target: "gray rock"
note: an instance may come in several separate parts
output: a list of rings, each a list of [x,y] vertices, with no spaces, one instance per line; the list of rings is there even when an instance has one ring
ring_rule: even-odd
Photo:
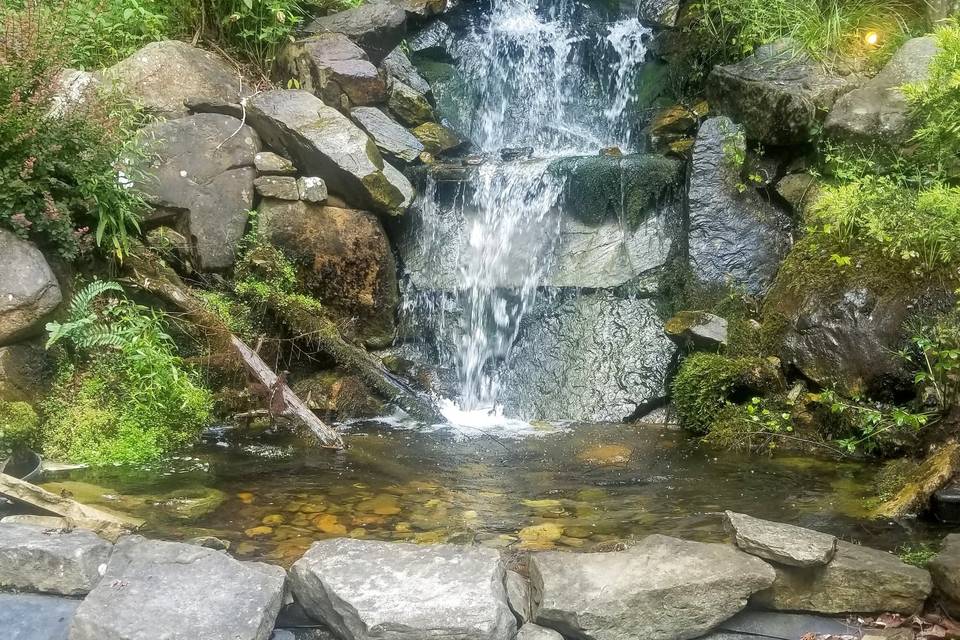
[[[823,66],[805,53],[802,46],[787,38],[758,48],[752,55],[735,64],[715,66],[707,79],[707,95],[711,106],[743,126],[749,139],[772,145],[798,144],[809,141],[826,113],[842,95],[855,88],[861,80],[856,76],[843,77],[826,72]]]
[[[404,9],[410,15],[421,18],[440,14],[447,10],[448,4],[448,0],[389,0]]]
[[[449,57],[449,50],[453,47],[454,35],[449,26],[443,21],[435,20],[407,40],[408,49],[412,54],[440,59]]]
[[[827,566],[818,568],[776,567],[777,578],[771,588],[755,595],[752,602],[762,607],[778,610],[807,611],[825,614],[891,612],[910,614],[920,611],[932,588],[930,574],[925,570],[905,564],[889,553],[840,541],[834,558]]]
[[[833,293],[816,291],[805,297],[789,295],[780,298],[774,308],[788,320],[780,353],[783,363],[797,368],[808,379],[820,385],[835,385],[853,394],[867,393],[887,381],[901,375],[903,364],[896,354],[901,338],[901,328],[911,306],[911,301],[897,296],[877,296],[864,287]]]
[[[306,176],[297,179],[297,186],[300,199],[310,203],[322,203],[327,199],[328,193],[326,185],[322,178]]]
[[[260,138],[254,130],[237,119],[229,116],[206,113],[150,124],[141,133],[146,166],[142,167],[144,177],[136,183],[157,210],[153,218],[161,222],[174,220],[178,231],[192,240],[195,265],[200,270],[225,270],[233,265],[237,246],[245,231],[248,213],[253,207],[255,170],[254,157],[260,150]]]
[[[514,571],[508,570],[506,574],[505,584],[508,603],[511,609],[518,618],[520,624],[526,624],[532,617],[531,596],[529,582],[525,577]]]
[[[413,163],[424,150],[424,146],[412,133],[392,119],[380,109],[372,107],[358,107],[351,110],[350,114],[353,120],[372,137],[380,151],[389,157],[394,158],[406,163]]]
[[[642,407],[666,396],[666,377],[676,347],[664,334],[654,305],[649,299],[619,298],[608,292],[596,292],[555,300],[544,299],[525,319],[510,359],[502,375],[502,401],[509,413],[528,419],[567,419],[590,422],[620,421],[631,416]]]
[[[960,615],[960,534],[949,534],[944,539],[940,551],[931,561],[928,566],[930,572],[932,576],[934,585],[949,613],[954,616]]]
[[[423,78],[403,51],[401,47],[397,46],[383,60],[380,67],[388,77],[393,78],[402,82],[423,95],[429,95],[431,91],[430,84]]]
[[[181,41],[167,40],[148,44],[124,60],[102,72],[104,82],[121,90],[149,111],[167,117],[177,117],[186,115],[185,101],[192,100],[233,103],[250,94],[249,87],[242,88],[237,70],[219,56]]]
[[[278,58],[277,66],[284,80],[295,79],[299,84],[299,88],[312,92],[329,105],[339,109],[348,109],[354,106],[383,103],[387,97],[387,90],[383,75],[368,59],[366,53],[346,36],[339,33],[325,33],[320,35],[296,41],[287,45]]]
[[[725,319],[710,313],[695,311],[681,311],[668,320],[664,328],[667,335],[681,346],[690,345],[700,348],[707,349],[715,348],[727,345],[728,331],[728,324]]]
[[[262,175],[277,175],[281,176],[290,175],[296,175],[296,169],[290,161],[277,154],[270,152],[258,152],[254,158],[254,164],[258,172]]]
[[[406,640],[429,637],[469,640],[511,640],[516,630],[515,620],[507,605],[504,587],[504,567],[496,550],[446,545],[415,545],[339,538],[317,542],[290,569],[290,580],[294,595],[310,615],[325,622],[343,640]]]
[[[403,173],[391,164],[384,162],[383,173],[388,182],[401,194],[402,199],[398,211],[405,211],[409,208],[417,194],[412,185]]]
[[[147,540],[138,536],[123,537],[116,545],[102,581],[87,597],[77,610],[70,631],[70,640],[155,640],[160,632],[168,640],[268,640],[283,599],[285,575],[281,568],[263,564],[238,562],[223,552],[188,544]]]
[[[830,562],[836,551],[837,540],[834,536],[792,525],[763,520],[726,510],[725,514],[728,527],[733,530],[737,546],[742,550],[753,555],[785,565],[803,567],[823,566]]]
[[[432,108],[425,96],[395,78],[391,83],[388,99],[388,107],[390,111],[400,122],[409,127],[416,127],[424,123],[434,121],[436,118]]]
[[[0,593],[0,627],[3,631],[4,640],[68,640],[69,625],[81,600],[35,594],[12,594]]]
[[[657,27],[666,27],[671,28],[676,26],[677,18],[679,13],[680,5],[679,0],[640,0],[637,3],[637,16],[641,22]]]
[[[0,276],[0,345],[8,344],[41,332],[45,321],[62,301],[62,294],[56,277],[39,249],[33,244],[4,229],[0,229]]]
[[[385,0],[372,0],[348,10],[317,18],[307,26],[306,33],[338,33],[346,35],[364,49],[374,63],[378,63],[395,47],[400,44],[406,34],[406,14],[403,8]]]
[[[272,198],[284,200],[296,200],[300,199],[300,195],[298,187],[298,179],[292,176],[262,176],[255,179],[253,184],[257,193],[264,198]]]
[[[705,283],[722,285],[732,281],[733,286],[741,286],[752,294],[762,293],[768,288],[790,246],[789,219],[750,188],[740,189],[739,169],[729,151],[733,147],[745,152],[745,142],[736,133],[741,130],[724,116],[706,120],[700,128],[694,150],[687,198],[689,215],[689,261],[694,274]]]
[[[522,626],[516,636],[516,640],[563,640],[563,636],[555,631],[535,624],[529,623]]]
[[[914,130],[909,118],[909,106],[900,87],[905,84],[924,81],[928,78],[930,64],[938,49],[935,37],[927,36],[907,41],[878,75],[858,89],[849,93],[838,100],[825,122],[825,131],[830,136],[847,142],[862,143],[875,143],[896,148],[908,141]]]
[[[46,530],[55,529],[67,529],[71,528],[70,521],[66,518],[58,516],[33,515],[28,514],[9,515],[0,519],[0,524],[14,524],[35,526],[40,527]]]
[[[765,611],[753,611],[748,609],[719,624],[716,633],[704,636],[703,640],[779,640],[801,638],[807,634],[844,636],[854,634],[859,630],[859,626],[853,626],[842,619],[819,616]]]
[[[346,198],[350,203],[377,211],[394,214],[402,212],[406,189],[412,189],[405,178],[387,177],[384,173],[385,164],[374,142],[345,116],[310,93],[302,90],[274,90],[259,94],[248,101],[248,119],[271,147],[284,150],[286,155],[292,159],[303,174],[321,177],[331,191]]]
[[[785,176],[778,181],[775,188],[780,197],[789,204],[795,216],[799,219],[805,211],[808,205],[814,201],[818,192],[818,179],[809,173],[793,173]]]
[[[30,402],[48,391],[54,376],[55,364],[41,341],[20,343],[0,348],[0,401],[25,401]]]
[[[534,554],[530,559],[531,580],[535,595],[535,623],[558,630],[566,636],[599,640],[683,640],[697,637],[741,610],[751,594],[769,586],[775,578],[774,570],[764,562],[726,545],[691,542],[652,534],[624,552],[577,554],[553,552]]]
[[[85,595],[100,582],[103,566],[109,558],[112,546],[88,530],[51,531],[40,526],[20,524],[2,524],[0,528],[0,587],[70,596]]]
[[[62,117],[74,109],[86,105],[90,98],[94,96],[101,86],[102,82],[98,75],[92,72],[73,69],[65,69],[57,76],[55,93],[50,97],[50,108],[48,115],[54,118]]]

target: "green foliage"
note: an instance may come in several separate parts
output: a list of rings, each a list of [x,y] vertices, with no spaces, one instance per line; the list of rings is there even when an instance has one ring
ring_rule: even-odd
[[[290,40],[306,14],[303,4],[298,0],[218,0],[206,4],[207,20],[215,32],[215,36],[225,47],[239,52],[268,72],[282,45]]]
[[[897,554],[904,563],[921,568],[926,568],[929,563],[938,553],[937,549],[932,545],[928,543],[919,543],[917,544],[905,544],[900,546],[897,550]]]
[[[696,353],[684,359],[672,384],[672,402],[682,426],[695,434],[706,434],[729,405],[737,402],[747,389],[765,386],[758,372],[765,368],[763,362],[752,358],[729,358],[721,355],[706,353]]]
[[[927,163],[947,167],[955,176],[960,168],[960,21],[954,19],[937,29],[935,35],[940,49],[932,61],[929,78],[925,82],[904,86],[904,92],[910,105],[913,119],[918,125],[914,139],[919,144]]]
[[[10,455],[18,448],[31,448],[37,445],[39,430],[39,419],[36,413],[30,405],[24,402],[14,402],[0,401],[0,459]]]
[[[916,319],[911,323],[910,347],[901,354],[912,364],[915,371],[914,382],[921,387],[921,395],[932,399],[939,411],[946,413],[952,407],[960,406],[960,310],[956,309],[950,313],[931,321]]]
[[[162,316],[121,296],[105,299],[101,297],[106,291],[122,292],[116,284],[95,282],[81,290],[70,308],[69,318],[65,324],[51,323],[51,338],[54,342],[65,341],[73,347],[73,358],[44,408],[47,419],[44,431],[45,450],[52,455],[92,464],[137,463],[155,460],[192,442],[209,420],[212,403],[211,394],[197,383],[196,376],[186,369],[165,329]]]
[[[930,412],[914,413],[903,407],[885,405],[858,398],[848,399],[831,390],[825,390],[819,394],[819,402],[828,407],[831,413],[841,421],[843,427],[850,435],[836,440],[837,445],[843,450],[849,453],[864,452],[870,454],[880,454],[898,450],[915,439],[920,430],[929,423],[933,416]]]
[[[268,244],[257,244],[255,240],[247,243],[250,247],[236,265],[236,276],[235,291],[238,296],[252,305],[263,307],[269,306],[281,310],[285,308],[295,308],[302,311],[312,311],[318,314],[323,314],[323,308],[320,302],[313,298],[304,294],[300,290],[295,267],[280,249]]]
[[[215,291],[204,291],[198,290],[197,294],[211,311],[221,319],[231,332],[245,339],[252,339],[256,333],[256,323],[250,308],[227,294]]]
[[[118,182],[117,162],[128,142],[130,117],[118,118],[120,108],[108,114],[98,100],[87,100],[83,105],[55,105],[55,79],[68,60],[60,38],[64,25],[31,5],[19,12],[0,11],[4,24],[0,29],[0,185],[0,225],[70,260],[91,249],[94,241],[121,256],[126,249],[128,233],[138,231],[138,219],[145,206],[140,195]],[[61,113],[51,113],[58,106]]]
[[[779,436],[785,436],[793,433],[794,429],[790,407],[787,403],[776,398],[765,398],[754,396],[749,401],[739,405],[728,403],[717,416],[704,441],[727,449],[764,450],[771,451],[776,448]]]

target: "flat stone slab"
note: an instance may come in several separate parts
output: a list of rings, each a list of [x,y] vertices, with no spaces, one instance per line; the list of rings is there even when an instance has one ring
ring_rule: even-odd
[[[61,531],[51,530],[41,526],[22,524],[1,524],[0,529],[0,587],[72,596],[85,595],[98,584],[111,553],[112,545],[87,530]]]
[[[81,601],[57,596],[34,594],[12,594],[0,593],[0,628],[4,640],[68,640],[68,629],[75,612]]]
[[[925,570],[905,564],[896,556],[886,552],[845,542],[839,541],[834,559],[824,567],[809,568],[776,566],[777,577],[771,588],[756,595],[751,602],[761,607],[777,610],[804,611],[826,614],[892,612],[910,614],[919,611],[932,590],[931,575]]]
[[[725,511],[727,525],[734,533],[737,546],[743,551],[781,564],[800,567],[821,566],[825,565],[833,558],[836,551],[837,540],[834,536],[792,525],[762,520],[743,514]]]
[[[239,562],[222,552],[189,544],[148,540],[137,535],[121,539],[116,545],[103,579],[81,604],[71,626],[70,640],[157,640],[161,629],[164,640],[267,640],[270,636],[283,600],[285,573],[280,567],[256,563]]]
[[[843,619],[812,615],[762,611],[743,611],[718,626],[717,632],[723,634],[732,634],[761,640],[769,638],[778,640],[800,638],[806,634],[829,635],[857,635],[859,630],[858,626],[852,626]]]
[[[447,638],[461,640],[512,640],[516,631],[516,620],[507,605],[504,584],[505,570],[498,552],[492,549],[443,545],[417,545],[341,538],[317,542],[290,569],[290,581],[294,595],[309,615],[325,623],[343,640],[411,640],[425,638]]]
[[[770,565],[729,545],[692,542],[660,535],[651,535],[626,551],[613,553],[578,554],[554,552],[534,554],[530,561],[531,582],[534,595],[534,621],[570,637],[598,640],[684,640],[699,636],[740,611],[752,594],[772,584],[776,574]]]

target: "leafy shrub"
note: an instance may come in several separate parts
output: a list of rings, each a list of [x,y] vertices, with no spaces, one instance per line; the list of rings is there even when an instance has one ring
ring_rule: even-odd
[[[235,50],[267,71],[276,58],[281,46],[290,40],[305,15],[305,9],[299,0],[217,0],[206,4],[207,20],[213,31],[215,39],[227,48]]]
[[[138,218],[145,205],[139,194],[119,184],[116,164],[129,137],[124,121],[105,112],[97,100],[85,101],[83,105],[65,106],[57,113],[53,112],[57,76],[66,63],[67,54],[60,39],[64,25],[51,17],[45,18],[35,5],[30,4],[22,11],[0,13],[4,23],[0,29],[0,185],[0,225],[70,260],[91,249],[94,239],[122,256],[129,232],[138,230]]]
[[[960,406],[960,309],[931,321],[917,320],[912,321],[910,346],[903,354],[912,365],[915,371],[914,382],[921,387],[921,395],[930,398],[941,412],[946,412],[953,407]]]
[[[704,440],[709,443],[729,449],[738,449],[758,451],[764,449],[770,451],[776,448],[778,437],[786,436],[794,431],[793,422],[789,406],[775,398],[763,398],[755,396],[743,404],[727,404],[717,416]]]
[[[36,413],[30,405],[24,402],[12,402],[0,401],[0,459],[10,455],[15,450],[22,447],[34,447],[37,443],[39,432],[39,419]]]
[[[50,454],[92,464],[144,462],[157,459],[193,442],[209,420],[212,403],[210,393],[197,384],[195,377],[176,354],[174,342],[165,331],[163,319],[156,312],[136,304],[122,296],[103,298],[107,292],[121,293],[118,285],[93,282],[78,293],[65,323],[50,325],[52,343],[65,342],[73,348],[72,358],[44,409],[48,419],[44,429],[45,450]]]

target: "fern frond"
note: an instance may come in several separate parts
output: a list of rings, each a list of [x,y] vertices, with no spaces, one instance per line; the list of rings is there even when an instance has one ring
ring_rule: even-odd
[[[96,347],[112,347],[121,348],[127,344],[127,339],[125,335],[114,327],[103,324],[99,324],[91,327],[82,334],[77,337],[77,343],[80,348],[84,349],[88,349]]]
[[[117,282],[98,280],[94,280],[79,291],[75,293],[71,301],[69,309],[69,321],[78,321],[91,315],[92,311],[91,306],[93,301],[99,296],[108,291],[124,292],[122,288]]]

